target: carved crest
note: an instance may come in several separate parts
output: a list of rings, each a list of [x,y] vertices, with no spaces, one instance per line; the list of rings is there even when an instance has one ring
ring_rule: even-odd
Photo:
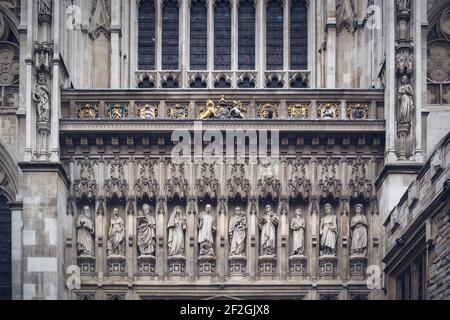
[[[83,119],[94,119],[98,118],[98,106],[94,104],[91,104],[87,103],[79,106],[78,114],[78,118]]]

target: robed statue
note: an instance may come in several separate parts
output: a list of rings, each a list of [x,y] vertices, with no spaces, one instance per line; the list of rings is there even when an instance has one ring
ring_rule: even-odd
[[[247,219],[240,207],[236,207],[235,213],[231,218],[229,224],[230,248],[230,256],[245,256],[245,251],[246,249],[245,244],[247,232]]]
[[[125,224],[123,218],[121,217],[117,208],[113,209],[113,216],[111,219],[109,231],[108,236],[109,236],[108,241],[107,248],[108,256],[123,256],[125,252],[125,244],[124,246],[125,238]]]
[[[198,242],[200,246],[200,256],[215,256],[214,249],[214,234],[216,231],[216,224],[214,216],[212,214],[212,207],[208,204],[205,211],[200,214],[198,218]]]
[[[301,209],[296,209],[295,213],[295,217],[293,219],[291,223],[291,229],[293,230],[292,237],[292,241],[293,245],[292,252],[293,255],[304,255],[305,249],[305,226],[306,228],[305,220],[302,216],[302,214]]]
[[[156,222],[154,216],[152,215],[151,208],[148,204],[144,204],[142,208],[143,210],[139,212],[137,219],[137,239],[138,247],[140,255],[145,256],[155,256],[156,252]]]
[[[279,221],[277,214],[273,212],[271,205],[266,205],[264,217],[263,215],[259,220],[259,227],[261,231],[260,244],[261,254],[265,256],[268,255],[276,255],[276,236],[277,236],[276,232]]]
[[[94,256],[94,234],[95,232],[94,223],[91,216],[91,210],[89,206],[85,206],[82,211],[78,218],[76,223],[77,233],[77,252],[80,257],[86,256]]]
[[[325,216],[321,219],[320,228],[320,247],[321,255],[331,255],[335,256],[336,254],[337,234],[338,236],[337,225],[337,218],[335,214],[332,214],[332,208],[331,204],[325,204],[324,208],[325,210]]]
[[[168,257],[177,256],[183,256],[185,249],[185,237],[184,233],[186,229],[186,220],[183,214],[182,210],[180,206],[176,206],[173,211],[170,217],[167,225],[168,233]]]
[[[368,224],[366,216],[362,212],[364,206],[358,203],[355,207],[355,215],[352,217],[351,222],[352,240],[350,252],[350,256],[365,256],[367,252],[368,241],[368,237],[367,232]]]

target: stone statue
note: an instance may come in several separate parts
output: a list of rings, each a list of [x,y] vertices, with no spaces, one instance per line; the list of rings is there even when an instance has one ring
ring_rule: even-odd
[[[401,80],[401,84],[398,90],[398,100],[399,108],[398,123],[401,125],[411,125],[412,117],[412,113],[414,109],[413,97],[414,95],[412,87],[409,82],[408,76],[404,75]]]
[[[261,236],[260,240],[261,246],[261,255],[276,255],[276,230],[279,222],[279,218],[273,211],[271,205],[266,205],[266,211],[264,216],[259,219],[259,227],[261,231]]]
[[[336,251],[337,235],[338,235],[337,228],[337,218],[335,214],[332,214],[332,206],[329,204],[325,204],[324,208],[325,210],[325,216],[321,219],[320,228],[320,237],[321,235],[320,243],[320,247],[321,255],[336,255]]]
[[[148,204],[144,204],[142,208],[144,210],[139,212],[137,219],[137,242],[140,255],[147,256],[155,256],[156,252],[156,223],[155,219],[152,215],[151,209]]]
[[[213,235],[216,231],[216,227],[215,220],[212,214],[212,207],[208,204],[205,211],[200,214],[198,218],[198,242],[200,246],[200,256],[214,256],[214,235]]]
[[[119,211],[116,207],[113,211],[113,216],[111,220],[109,232],[109,236],[107,248],[108,256],[123,256],[125,252],[125,244],[124,246],[125,238],[125,226],[124,221],[120,215]]]
[[[245,256],[245,245],[247,230],[247,219],[245,215],[242,211],[240,207],[236,207],[235,213],[231,218],[229,224],[230,248],[230,256]]]
[[[33,100],[36,104],[37,116],[37,122],[49,123],[50,119],[50,92],[46,82],[45,76],[41,74],[38,76],[37,83],[33,91]]]
[[[186,220],[183,214],[181,207],[177,206],[174,209],[169,219],[167,227],[168,231],[168,257],[177,256],[183,256],[185,248],[185,239],[184,232],[186,228]]]
[[[76,223],[77,233],[77,252],[80,257],[87,256],[94,256],[94,236],[93,238],[95,232],[94,223],[91,217],[91,211],[89,206],[85,206],[82,211],[78,218]]]
[[[300,209],[295,210],[295,216],[292,221],[291,224],[291,228],[293,231],[292,237],[293,245],[293,255],[304,255],[305,249],[305,242],[304,244],[305,236],[305,229],[306,225],[305,220],[302,216],[302,213]]]
[[[352,241],[351,245],[350,254],[352,256],[362,255],[365,256],[367,252],[367,248],[368,238],[367,232],[368,224],[366,216],[362,212],[364,206],[358,203],[355,207],[356,214],[351,219]]]
[[[240,101],[234,101],[230,111],[230,118],[239,119],[244,119],[245,117],[245,109]]]

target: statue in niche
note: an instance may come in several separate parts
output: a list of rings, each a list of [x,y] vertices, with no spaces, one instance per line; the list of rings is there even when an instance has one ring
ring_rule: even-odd
[[[185,238],[184,233],[186,229],[186,220],[183,214],[182,210],[180,206],[176,206],[173,211],[169,219],[167,227],[168,231],[168,257],[177,256],[183,256],[185,248]]]
[[[77,233],[77,252],[80,257],[90,256],[94,256],[94,236],[93,238],[95,232],[94,223],[91,217],[91,210],[89,206],[85,206],[82,211],[78,218],[76,223]]]
[[[325,204],[324,208],[325,212],[325,217],[321,218],[320,229],[320,237],[321,235],[320,243],[320,247],[321,255],[330,255],[335,256],[336,252],[337,234],[338,236],[337,227],[337,219],[336,215],[332,213],[332,208],[331,204]]]
[[[367,232],[368,224],[366,216],[363,213],[363,205],[358,203],[355,207],[355,214],[351,220],[352,241],[351,245],[350,254],[352,256],[365,256],[367,252],[367,248],[368,238]]]
[[[213,235],[216,231],[216,227],[215,220],[212,214],[212,207],[208,204],[205,211],[200,214],[198,218],[198,242],[200,246],[200,256],[214,256],[214,235]]]
[[[291,223],[291,228],[293,231],[292,239],[293,243],[293,248],[292,248],[294,257],[295,256],[300,255],[304,255],[305,249],[305,229],[306,225],[305,220],[302,216],[302,214],[301,209],[296,209],[295,213],[295,217],[293,219]]]
[[[236,207],[235,213],[231,218],[229,224],[230,248],[230,256],[245,256],[245,249],[246,251],[245,245],[247,230],[247,219],[240,207]]]
[[[38,77],[37,82],[33,91],[33,100],[36,104],[37,117],[37,121],[41,123],[50,123],[50,92],[48,87],[46,83],[45,75],[40,74]]]
[[[265,215],[259,219],[259,227],[261,231],[261,239],[260,237],[261,245],[261,254],[265,256],[268,255],[276,255],[276,230],[279,222],[279,218],[273,211],[271,205],[266,205],[265,210]]]
[[[143,210],[139,212],[137,219],[137,242],[140,255],[147,256],[155,256],[156,252],[156,223],[155,219],[152,214],[151,208],[148,204],[144,204],[142,208]]]
[[[113,209],[113,216],[111,220],[109,232],[109,237],[107,247],[108,256],[123,256],[125,252],[125,248],[124,244],[125,238],[125,226],[123,218],[121,217],[117,208]]]
[[[398,98],[399,110],[398,123],[401,125],[411,125],[412,119],[412,113],[414,109],[414,105],[413,98],[414,95],[412,87],[409,81],[408,76],[404,75],[401,80],[401,84],[398,90]]]

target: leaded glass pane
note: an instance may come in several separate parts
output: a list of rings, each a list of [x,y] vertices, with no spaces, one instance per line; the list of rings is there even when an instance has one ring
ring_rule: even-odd
[[[179,14],[178,1],[174,0],[167,0],[163,2],[162,15],[162,70],[177,70],[179,66]]]
[[[138,68],[141,70],[155,70],[155,5],[154,0],[142,0],[140,3],[138,17]]]
[[[292,0],[291,5],[290,20],[290,70],[306,70],[308,67],[307,58],[308,54],[307,52],[308,48],[307,29],[307,6],[305,0]]]
[[[266,28],[266,58],[267,70],[279,70],[283,69],[283,2],[280,0],[269,0],[268,2],[266,14],[267,19]]]
[[[207,70],[207,2],[204,0],[193,0],[191,5],[190,14],[190,70]]]
[[[216,70],[227,70],[231,69],[231,5],[229,0],[216,0],[215,4],[214,13],[214,66]]]
[[[253,0],[243,0],[240,4],[238,15],[238,68],[241,70],[255,70],[255,32],[256,34],[255,25],[255,9]]]

